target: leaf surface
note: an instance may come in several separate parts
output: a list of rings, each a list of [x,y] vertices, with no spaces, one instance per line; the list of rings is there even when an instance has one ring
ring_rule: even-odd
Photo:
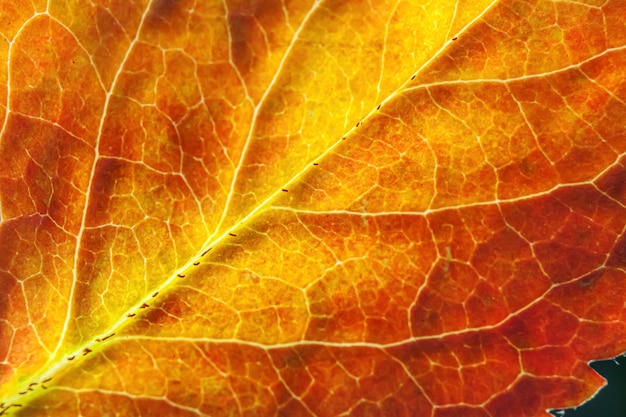
[[[584,401],[604,383],[587,362],[626,352],[626,169],[623,156],[626,151],[626,5],[622,0],[584,1],[251,1],[21,2],[0,2],[1,67],[0,112],[0,414],[72,416],[130,415],[387,416],[546,416],[546,409],[571,407]]]

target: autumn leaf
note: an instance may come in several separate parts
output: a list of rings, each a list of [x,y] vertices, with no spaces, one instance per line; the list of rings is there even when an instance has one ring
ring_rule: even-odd
[[[587,363],[626,352],[626,73],[626,1],[614,0],[255,1],[251,0],[31,1],[0,0],[1,61],[0,128],[0,415],[55,416],[149,415],[266,416],[548,416],[547,409],[572,407],[584,401],[605,383]]]

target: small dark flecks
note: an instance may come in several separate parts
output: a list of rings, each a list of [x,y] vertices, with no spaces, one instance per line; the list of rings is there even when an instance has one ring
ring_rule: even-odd
[[[0,416],[4,416],[8,412],[11,407],[22,407],[22,405],[20,404],[9,404],[5,406],[4,403],[1,405],[0,406]]]
[[[346,137],[342,137],[342,140],[346,140]]]
[[[195,266],[197,266],[201,263],[199,262],[194,262],[193,265]]]
[[[282,189],[282,192],[288,192],[288,190],[286,189]]]
[[[152,293],[152,298],[156,297],[159,293],[159,291],[156,291],[153,295]]]
[[[318,166],[320,164],[316,163],[313,163],[314,166]]]
[[[133,313],[130,313],[126,316],[129,317],[133,317],[137,314]]]
[[[377,110],[380,110],[381,106],[380,103],[377,107]]]
[[[150,306],[146,303],[144,303],[139,307],[142,309],[148,308]]]
[[[73,356],[67,357],[68,362],[69,361],[71,361],[75,359],[75,355],[71,355]]]
[[[102,341],[104,341],[114,336],[116,334],[114,333],[111,334],[103,338]]]
[[[3,404],[0,404],[0,416],[2,416],[12,407],[22,407],[22,404],[16,404],[16,403],[5,405],[5,403],[1,403]]]
[[[83,351],[83,356],[84,356],[92,352],[92,350],[88,348],[84,348]]]
[[[201,256],[207,255],[206,254],[210,251],[211,251],[212,248],[210,248],[208,249],[201,254]]]
[[[411,78],[411,80],[414,80],[416,76],[414,74]]]
[[[28,390],[33,391],[35,386],[39,384],[36,382],[32,382],[34,383],[30,383],[28,389]]]
[[[238,236],[236,234],[230,233],[229,234],[230,236],[234,237]]]
[[[185,278],[185,275],[181,274],[177,274],[178,277],[181,278]]]
[[[18,395],[24,395],[28,393],[28,391],[23,391],[18,393],[20,394]]]
[[[457,37],[452,38],[453,41],[455,41],[459,38]]]

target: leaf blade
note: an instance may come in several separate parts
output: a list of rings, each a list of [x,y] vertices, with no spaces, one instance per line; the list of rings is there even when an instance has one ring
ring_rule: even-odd
[[[456,27],[472,22],[466,30],[400,90],[417,65],[410,61],[390,82],[378,67],[354,66],[377,85],[372,90],[356,86],[332,92],[364,103],[346,113],[315,84],[301,89],[300,69],[319,56],[344,52],[331,41],[318,49],[318,30],[331,39],[362,25],[363,16],[343,4],[321,4],[319,13],[299,22],[311,40],[285,49],[286,57],[266,48],[267,59],[255,60],[280,9],[230,9],[228,22],[216,26],[217,46],[229,38],[231,50],[213,50],[234,63],[214,63],[206,51],[167,49],[189,39],[188,25],[198,23],[182,4],[156,3],[144,11],[146,30],[138,23],[137,36],[146,41],[130,43],[120,71],[112,73],[92,58],[103,82],[116,88],[104,108],[102,139],[96,154],[90,207],[83,210],[78,276],[84,277],[77,290],[76,323],[69,342],[45,366],[46,349],[38,349],[35,332],[27,343],[15,330],[37,320],[11,317],[5,331],[21,342],[3,345],[15,364],[33,349],[37,358],[21,371],[38,379],[55,375],[49,391],[29,394],[31,411],[54,407],[67,415],[102,402],[108,410],[170,408],[181,413],[218,413],[222,406],[238,414],[252,409],[269,415],[289,411],[320,415],[397,410],[443,415],[456,412],[508,414],[512,402],[526,413],[583,400],[601,383],[584,362],[624,350],[622,324],[620,306],[581,308],[571,300],[622,294],[621,237],[626,223],[620,183],[624,145],[620,138],[622,44],[607,38],[608,26],[620,23],[602,16],[602,8],[568,3],[500,3],[468,12],[456,6],[437,18],[453,23],[434,31],[421,63],[440,50]],[[4,220],[18,198],[19,170],[1,171],[13,194],[3,193],[3,243],[8,253],[27,252],[35,260],[37,247],[56,248],[56,242],[41,243],[35,232],[64,230],[51,223],[43,229],[24,220],[27,237]],[[380,58],[382,68],[404,51],[392,48],[390,22],[410,29],[411,20],[392,21],[402,15],[402,5],[392,5],[389,19],[376,22],[374,10],[364,19],[385,28],[382,46],[353,56]],[[42,120],[79,138],[90,130],[49,112],[56,108],[45,102]],[[291,90],[319,94],[319,104],[302,101],[281,120],[280,100],[294,96]],[[2,150],[8,156],[23,130],[10,131],[25,116],[9,114]],[[338,125],[314,119],[295,140],[289,133],[313,108]],[[26,186],[45,195],[47,176],[39,170]],[[13,299],[21,296],[16,286],[36,283],[5,273]],[[148,383],[133,388],[124,381],[136,368]],[[21,373],[7,389],[14,393],[7,404],[20,402]],[[208,6],[206,22],[219,22],[228,13]],[[358,45],[368,45],[381,30],[361,31]],[[45,209],[23,203],[22,210],[47,219]],[[39,143],[58,144],[57,131],[37,137]],[[563,358],[553,369],[539,365],[543,359]],[[12,90],[9,110],[20,108],[19,95]],[[620,16],[625,11],[608,2],[603,9]],[[465,382],[486,374],[479,390]],[[284,80],[274,75],[284,64],[291,68]],[[22,299],[37,301],[37,284]],[[580,14],[586,29],[564,16]],[[339,16],[352,22],[340,27],[330,23]],[[178,375],[160,379],[160,366]],[[18,276],[34,274],[22,261]],[[281,149],[275,144],[293,140],[293,148]],[[336,70],[316,63],[322,75]],[[12,305],[11,315],[31,309]],[[222,85],[202,83],[212,79],[227,79]],[[578,45],[585,30],[595,35]],[[199,65],[193,53],[208,61]],[[310,127],[327,126],[321,134]],[[537,332],[527,325],[541,322]],[[266,162],[267,172],[255,171]],[[322,86],[333,76],[323,75]]]

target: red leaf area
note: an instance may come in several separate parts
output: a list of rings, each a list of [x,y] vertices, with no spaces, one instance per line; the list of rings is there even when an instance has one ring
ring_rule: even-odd
[[[626,352],[626,127],[626,4],[622,0],[457,2],[267,1],[20,2],[0,0],[0,32],[3,36],[0,103],[0,415],[49,416],[274,416],[548,416],[547,409],[572,407],[588,399],[604,382],[587,363]]]

